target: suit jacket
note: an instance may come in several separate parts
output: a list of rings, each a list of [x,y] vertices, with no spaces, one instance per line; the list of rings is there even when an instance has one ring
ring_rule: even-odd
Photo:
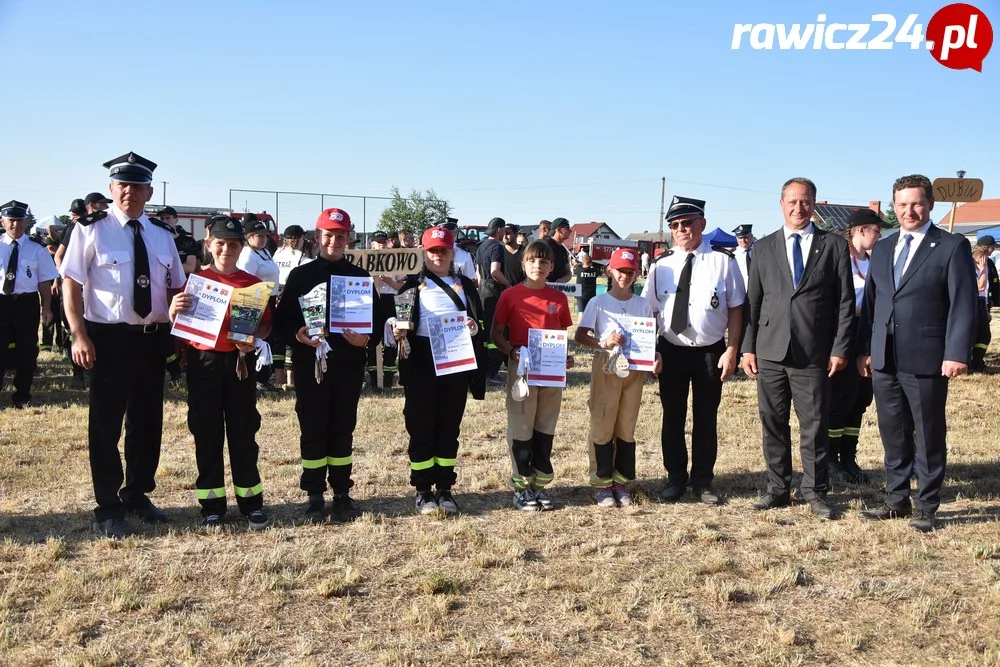
[[[946,360],[969,363],[974,339],[978,290],[975,265],[969,241],[965,237],[947,232],[932,224],[915,252],[898,286],[893,285],[893,255],[900,231],[881,239],[873,249],[866,282],[859,328],[859,354],[871,354],[871,365],[874,370],[883,370],[886,365],[888,334],[893,336],[897,371],[919,375],[940,375],[942,362]]]
[[[986,264],[988,272],[988,303],[990,307],[1000,307],[1000,276],[992,259],[988,259]]]
[[[848,245],[843,237],[815,229],[799,286],[793,289],[792,273],[788,262],[783,228],[756,241],[748,279],[747,324],[742,351],[770,361],[783,362],[790,354],[793,364],[826,366],[830,356],[849,358],[853,347],[855,298]]]

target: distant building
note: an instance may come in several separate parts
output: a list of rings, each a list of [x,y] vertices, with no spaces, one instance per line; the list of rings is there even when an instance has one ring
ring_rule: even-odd
[[[881,208],[881,201],[874,200],[870,201],[868,206],[831,204],[826,201],[816,201],[812,222],[820,230],[838,232],[848,229],[848,220],[853,212],[867,208],[872,210],[879,214],[880,218],[884,218]]]
[[[974,245],[979,237],[985,234],[998,236],[996,228],[1000,228],[1000,199],[985,199],[980,201],[958,205],[955,217],[956,223],[953,232],[966,236]],[[947,231],[951,221],[952,205],[946,202],[936,202],[934,214],[938,220],[936,224]]]

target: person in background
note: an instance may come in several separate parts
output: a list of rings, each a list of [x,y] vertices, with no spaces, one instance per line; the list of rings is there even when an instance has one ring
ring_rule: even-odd
[[[863,416],[873,400],[872,379],[860,376],[857,367],[856,339],[855,350],[848,358],[847,366],[831,378],[831,397],[828,430],[828,447],[827,464],[831,477],[841,476],[849,483],[869,483],[869,478],[859,466],[856,457]],[[855,300],[856,313],[859,317],[866,279],[869,268],[870,254],[880,237],[882,222],[878,213],[868,208],[854,211],[848,221],[848,228],[844,233],[849,245]]]
[[[638,276],[639,265],[636,249],[618,247],[612,254],[608,267],[609,291],[588,302],[575,334],[575,341],[582,346],[596,349],[593,359],[589,401],[590,417],[590,471],[589,482],[594,491],[595,502],[601,507],[630,506],[635,502],[628,485],[636,478],[636,446],[634,434],[640,408],[645,374],[640,371],[629,371],[625,379],[607,370],[609,351],[617,347],[623,351],[627,340],[620,320],[632,317],[654,318],[653,310],[646,299],[633,293],[632,287]],[[651,371],[659,374],[662,363],[657,353],[657,361]]]
[[[427,514],[440,510],[447,514],[456,514],[459,510],[451,491],[458,478],[455,472],[460,430],[469,390],[478,401],[485,397],[485,369],[481,366],[474,371],[437,375],[431,347],[434,332],[428,320],[448,314],[465,314],[468,327],[472,331],[477,360],[481,363],[485,357],[485,333],[478,326],[483,311],[472,279],[454,271],[454,235],[447,229],[432,227],[424,232],[421,243],[424,256],[423,269],[419,275],[408,277],[399,292],[416,291],[412,322],[416,329],[411,334],[394,327],[395,338],[409,336],[410,354],[400,361],[400,379],[405,391],[404,418],[409,437],[410,483],[416,489],[415,508],[418,513]]]
[[[551,282],[567,283],[572,276],[570,253],[564,243],[570,238],[570,223],[564,218],[559,217],[551,222],[552,234],[539,239],[549,247],[553,255],[553,267],[548,279]],[[540,224],[539,228],[540,236],[542,227]]]
[[[503,219],[494,217],[488,224],[485,239],[481,244],[477,253],[477,267],[481,279],[479,285],[479,294],[483,307],[483,328],[490,332],[499,297],[510,285],[504,272],[505,258],[504,246],[500,241],[506,225]],[[502,387],[505,381],[498,376],[505,357],[492,345],[488,345],[487,374],[487,384],[492,387]]]
[[[280,270],[267,248],[267,227],[265,223],[254,216],[244,228],[246,243],[241,252],[237,264],[237,268],[257,277],[261,281],[272,282],[274,285],[268,307],[274,309],[280,287]],[[271,392],[278,391],[272,376],[274,365],[269,365],[262,368],[257,380],[257,391],[262,392]],[[279,342],[274,333],[266,342],[274,349]]]
[[[273,259],[279,270],[277,300],[280,300],[285,284],[290,273],[293,269],[308,262],[312,259],[304,250],[304,229],[298,225],[290,225],[285,230],[283,234],[282,246],[274,253]],[[272,329],[270,338],[275,381],[277,388],[294,387],[294,376],[286,370],[287,343],[276,329]]]
[[[192,274],[199,268],[201,245],[190,236],[178,222],[177,210],[168,206],[161,209],[157,214],[157,218],[171,229],[176,249],[181,260],[185,276]],[[173,352],[168,356],[166,368],[169,375],[169,386],[174,389],[179,389],[182,381],[182,368],[185,358],[186,346],[179,340],[175,340]]]
[[[529,232],[526,232],[519,229],[516,236],[516,245],[522,249],[526,248],[529,243]]]
[[[576,282],[580,287],[581,293],[576,298],[577,312],[582,315],[591,299],[595,298],[597,291],[597,280],[602,272],[600,267],[593,264],[592,258],[587,253],[582,253],[580,263],[575,269]]]
[[[263,510],[263,489],[258,468],[259,449],[255,437],[262,420],[256,406],[256,358],[253,344],[228,341],[230,315],[227,308],[218,339],[214,345],[185,340],[190,347],[187,366],[188,386],[188,425],[194,438],[198,475],[195,488],[205,528],[220,527],[227,511],[224,447],[227,441],[235,496],[239,510],[246,517],[250,530],[263,530],[271,523]],[[236,268],[245,239],[240,223],[225,215],[213,216],[207,243],[213,258],[213,266],[198,272],[198,276],[236,288],[248,287],[259,282],[259,278]],[[196,306],[196,295],[181,291],[172,298],[169,314],[172,322],[182,313]],[[271,313],[268,307],[262,316],[257,335],[266,337],[271,327]]]
[[[973,345],[971,361],[969,365],[969,373],[981,373],[987,370],[985,358],[991,340],[989,295],[990,287],[989,282],[990,276],[989,267],[992,263],[989,257],[990,252],[988,246],[977,245],[972,248],[972,257],[974,261],[976,270],[978,299],[977,300],[977,319],[976,332]]]
[[[517,241],[523,234],[516,225],[509,223],[505,225],[503,237],[503,243],[505,252],[504,261],[504,273],[510,286],[516,285],[524,281],[525,277],[522,261],[524,247]]]
[[[399,231],[399,237],[400,247],[405,248],[416,248],[417,246],[413,230],[407,227],[405,227]]]
[[[374,277],[383,311],[386,317],[395,317],[395,296],[405,280],[406,275],[385,275]],[[397,361],[397,347],[389,345],[382,345],[382,357],[383,387],[391,390],[395,385],[395,377],[398,370]],[[368,346],[366,370],[368,374],[370,391],[379,392],[378,375],[378,361],[377,357],[379,344],[375,343]],[[384,231],[378,230],[373,233],[370,243],[373,250],[387,249],[389,236]]]
[[[752,225],[748,224],[741,224],[736,227],[733,232],[737,241],[737,247],[733,252],[738,264],[745,286],[748,282],[749,278],[749,268],[752,262],[752,248],[755,240],[752,231]]]
[[[438,224],[438,227],[448,230],[456,240],[454,247],[454,262],[456,273],[467,276],[478,286],[481,282],[476,270],[476,265],[475,260],[469,252],[461,248],[457,243],[458,235],[458,220],[454,218],[448,217],[445,221]]]

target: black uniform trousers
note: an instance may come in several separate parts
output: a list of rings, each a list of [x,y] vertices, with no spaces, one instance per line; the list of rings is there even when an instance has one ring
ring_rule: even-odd
[[[825,496],[829,488],[827,461],[829,409],[831,394],[827,368],[818,366],[800,367],[785,363],[758,358],[757,392],[763,436],[763,454],[767,465],[768,493],[780,496],[788,496],[791,489],[792,468],[790,412],[793,401],[799,424],[803,476],[800,487],[803,497],[808,500]]]
[[[328,356],[328,368],[319,384],[315,378],[315,356],[311,348],[304,350],[296,349],[293,355],[293,372],[296,379],[296,410],[300,427],[300,445],[303,469],[299,487],[311,495],[324,493],[327,487],[327,478],[334,493],[338,495],[347,494],[352,486],[353,436],[357,420],[357,411],[364,374],[366,354],[363,348],[336,347]]]
[[[846,367],[831,378],[831,399],[828,431],[830,439],[845,436],[849,438],[857,436],[865,413],[873,399],[873,390],[872,379],[862,377],[858,371],[856,357],[848,357]]]
[[[38,354],[38,332],[40,317],[40,298],[37,292],[20,294],[0,295],[0,387],[7,368],[15,369],[13,400],[15,404],[27,402],[31,397],[30,392]]]
[[[990,326],[990,308],[987,296],[977,298],[976,325],[976,330],[972,354],[972,362],[970,366],[972,370],[983,370],[984,366],[984,359],[992,338]]]
[[[43,324],[40,349],[44,351],[50,351],[55,347],[62,349],[67,348],[68,328],[64,327],[63,320],[61,313],[62,309],[62,300],[61,293],[56,293],[51,295],[50,307],[53,317],[52,323],[48,325]]]
[[[91,470],[97,504],[95,512],[98,521],[123,516],[126,508],[141,508],[150,502],[146,496],[156,488],[154,477],[158,466],[161,448],[163,413],[163,391],[166,357],[173,343],[168,324],[158,324],[155,331],[145,333],[127,325],[87,323],[87,330],[95,349],[95,361],[91,372],[88,440]],[[125,430],[124,449],[125,467],[124,474],[118,449],[123,417]]]
[[[482,321],[483,331],[487,332],[487,358],[486,371],[487,379],[496,376],[507,357],[489,340],[489,334],[492,330],[492,326],[496,309],[499,299],[499,294],[494,294],[488,291],[481,291],[480,295],[483,308],[483,323]]]
[[[664,371],[659,374],[660,397],[663,413],[661,432],[661,446],[664,465],[670,482],[685,486],[690,482],[695,490],[707,489],[713,481],[718,446],[717,425],[718,409],[721,402],[722,390],[721,370],[717,367],[725,348],[724,339],[705,347],[691,347],[675,345],[660,337],[657,342],[657,350],[662,356]],[[689,477],[685,429],[689,386],[692,394],[693,424],[691,443],[691,468]]]
[[[237,504],[242,514],[246,515],[263,507],[263,492],[258,466],[259,449],[254,437],[262,422],[256,406],[256,356],[252,353],[245,355],[247,378],[239,379],[236,372],[239,352],[202,351],[192,347],[187,352],[188,426],[194,438],[198,473],[196,491],[204,516],[215,514],[222,516],[226,511],[225,465],[224,444],[228,440],[230,465]]]
[[[411,354],[403,363],[402,378],[405,394],[404,415],[405,425],[409,435],[410,483],[419,491],[429,491],[436,483],[438,490],[448,490],[455,484],[457,477],[455,470],[461,424],[469,392],[469,371],[436,377],[429,341],[426,337],[410,336]]]
[[[388,375],[397,372],[397,348],[393,346],[383,345],[382,354],[383,372]],[[377,373],[377,357],[378,343],[373,339],[368,346],[367,353],[367,371],[372,374]],[[383,312],[386,318],[395,317],[395,295],[391,294],[379,294]]]
[[[913,503],[919,510],[935,512],[940,504],[940,490],[945,477],[946,457],[946,422],[945,411],[948,389],[948,378],[938,375],[920,375],[898,372],[895,366],[894,348],[891,335],[886,342],[886,368],[873,372],[873,383],[880,435],[884,449],[884,461],[886,472],[886,502],[895,506],[910,505],[910,479],[915,469],[918,479],[918,491]]]

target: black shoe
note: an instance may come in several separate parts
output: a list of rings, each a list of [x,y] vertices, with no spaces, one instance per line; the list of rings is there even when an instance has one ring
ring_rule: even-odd
[[[87,388],[86,378],[81,374],[79,375],[74,375],[71,380],[70,385],[72,389],[82,390]]]
[[[828,461],[827,466],[828,476],[832,479],[838,479],[844,474],[845,470],[841,462],[837,461]]]
[[[677,501],[684,496],[685,486],[677,483],[668,481],[667,485],[663,490],[660,495],[661,500],[672,503]]]
[[[877,508],[862,510],[861,515],[865,518],[871,520],[887,520],[897,518],[904,518],[910,516],[911,512],[911,508],[909,504],[902,506],[893,506],[885,503]]]
[[[786,507],[790,505],[790,495],[777,495],[768,493],[752,504],[752,508],[758,510],[767,510],[777,508]]]
[[[12,401],[14,408],[19,410],[29,408],[33,406],[30,400],[21,401],[17,400]]]
[[[450,490],[439,490],[436,495],[436,501],[438,508],[442,510],[447,514],[458,514],[460,510]]]
[[[127,508],[127,512],[139,518],[144,522],[152,524],[159,523],[167,523],[171,520],[166,512],[158,508],[150,501],[146,499],[146,503]]]
[[[866,473],[860,468],[854,460],[842,461],[843,477],[847,482],[854,484],[870,484],[870,479]]]
[[[708,505],[719,505],[721,501],[720,497],[713,488],[711,486],[701,489],[693,489],[694,495],[698,496],[701,502]]]
[[[203,528],[210,529],[220,528],[222,525],[222,516],[218,514],[211,514],[204,517],[201,525]]]
[[[814,515],[823,520],[830,520],[834,518],[834,509],[821,497],[816,497],[808,500],[809,507]]]
[[[490,387],[503,387],[507,384],[506,380],[502,379],[497,374],[487,379],[487,385]]]
[[[914,511],[909,523],[910,528],[918,532],[927,533],[934,531],[935,527],[935,512],[918,509]]]
[[[305,514],[305,520],[310,523],[322,523],[326,518],[325,506],[323,494],[310,494]]]
[[[136,531],[124,518],[113,518],[95,522],[94,529],[98,534],[115,539],[123,539],[135,535]]]
[[[335,494],[330,509],[332,520],[343,523],[354,521],[360,516],[360,512],[358,511],[352,498],[347,494]]]

